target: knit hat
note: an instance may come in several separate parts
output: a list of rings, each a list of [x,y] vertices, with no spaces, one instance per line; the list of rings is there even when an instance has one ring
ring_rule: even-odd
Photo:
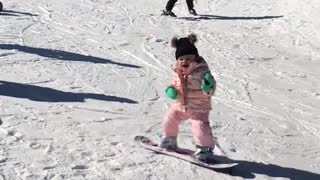
[[[180,38],[179,40],[177,37],[172,38],[171,43],[172,47],[176,48],[176,52],[175,53],[176,59],[177,59],[182,56],[187,55],[197,55],[198,57],[198,51],[194,44],[197,40],[197,38],[195,34],[191,34],[187,36],[189,37]]]

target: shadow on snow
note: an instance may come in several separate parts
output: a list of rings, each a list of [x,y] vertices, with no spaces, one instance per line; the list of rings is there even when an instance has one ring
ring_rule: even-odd
[[[232,171],[230,171],[230,168],[222,169],[216,169],[213,171],[227,174],[233,176],[241,177],[245,179],[255,179],[257,174],[263,175],[275,178],[275,177],[280,178],[287,178],[291,180],[320,180],[320,174],[315,173],[297,169],[293,168],[279,166],[274,164],[266,164],[258,162],[247,161],[243,160],[234,160],[227,157],[223,156],[214,155],[214,160],[218,162],[229,163],[238,163],[238,165],[234,167],[232,167]],[[192,154],[195,152],[194,151],[187,149],[181,148],[181,151],[183,151],[187,154]],[[207,169],[212,170],[212,169],[207,167],[201,166]]]
[[[259,174],[275,178],[276,177],[283,178],[287,178],[291,180],[319,180],[320,178],[320,174],[315,173],[297,169],[288,167],[284,167],[273,164],[266,164],[258,162],[254,162],[241,160],[233,160],[223,156],[217,156],[216,158],[217,160],[221,160],[223,162],[231,162],[238,163],[238,165],[234,167],[233,167],[232,171],[231,176],[236,176],[241,177],[245,179],[252,179],[256,178],[255,174]],[[226,169],[224,170],[219,170],[218,172],[230,174],[229,173]]]
[[[248,17],[241,17],[225,16],[211,15],[199,14],[199,15],[191,17],[178,17],[178,19],[183,19],[192,21],[207,20],[259,20],[270,19],[281,18],[284,16],[266,16]]]
[[[108,101],[135,104],[139,103],[130,99],[120,97],[112,96],[108,96],[103,94],[83,93],[79,93],[65,92],[45,87],[41,87],[32,85],[16,83],[13,82],[3,81],[0,80],[0,95],[21,98],[29,99],[33,101],[50,102],[83,102],[87,99],[93,99],[105,101]]]
[[[34,54],[44,57],[52,58],[61,60],[76,61],[83,61],[95,63],[107,63],[125,67],[134,68],[141,68],[140,66],[123,63],[115,62],[111,60],[97,57],[83,55],[75,53],[58,50],[47,49],[41,48],[37,48],[33,47],[23,46],[16,44],[0,44],[0,49],[7,50],[16,50],[27,53]]]
[[[21,12],[9,10],[4,10],[0,12],[0,16],[38,16],[38,15],[30,13],[25,12]]]

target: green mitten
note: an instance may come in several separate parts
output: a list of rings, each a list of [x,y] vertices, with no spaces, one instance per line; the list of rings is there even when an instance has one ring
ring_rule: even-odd
[[[210,73],[206,73],[202,81],[201,88],[204,92],[209,93],[211,93],[209,92],[213,89],[214,85],[214,81],[213,77]]]
[[[178,92],[173,86],[169,86],[165,91],[167,96],[171,99],[175,100],[175,98],[176,100],[178,96]]]

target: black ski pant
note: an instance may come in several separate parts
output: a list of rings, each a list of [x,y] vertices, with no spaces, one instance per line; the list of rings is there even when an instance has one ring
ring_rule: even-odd
[[[166,10],[168,11],[172,11],[172,10],[174,6],[177,1],[178,0],[169,0],[166,6]],[[193,0],[186,0],[187,5],[189,10],[194,8]]]

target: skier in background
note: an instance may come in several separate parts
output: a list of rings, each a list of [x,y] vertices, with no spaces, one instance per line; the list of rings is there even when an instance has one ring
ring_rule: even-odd
[[[174,151],[178,148],[177,141],[177,137],[179,129],[179,124],[188,119],[192,119],[192,130],[196,145],[196,150],[194,157],[199,160],[205,162],[210,159],[213,153],[213,149],[215,145],[209,121],[209,113],[212,109],[211,104],[211,97],[214,93],[216,88],[216,83],[205,60],[200,56],[198,55],[198,51],[194,44],[197,40],[197,36],[191,33],[188,37],[180,38],[174,37],[171,42],[171,45],[176,48],[175,56],[177,60],[174,69],[174,80],[169,87],[165,91],[167,96],[175,101],[167,112],[163,119],[162,125],[163,127],[163,138],[159,147]]]
[[[1,1],[0,2],[0,13],[3,9],[3,5]]]
[[[176,17],[176,16],[172,11],[172,10],[174,6],[177,1],[178,0],[169,0],[167,3],[166,8],[167,9],[163,10],[163,15],[166,15]],[[186,0],[186,1],[188,8],[190,14],[197,15],[197,14],[194,8],[193,0]]]

